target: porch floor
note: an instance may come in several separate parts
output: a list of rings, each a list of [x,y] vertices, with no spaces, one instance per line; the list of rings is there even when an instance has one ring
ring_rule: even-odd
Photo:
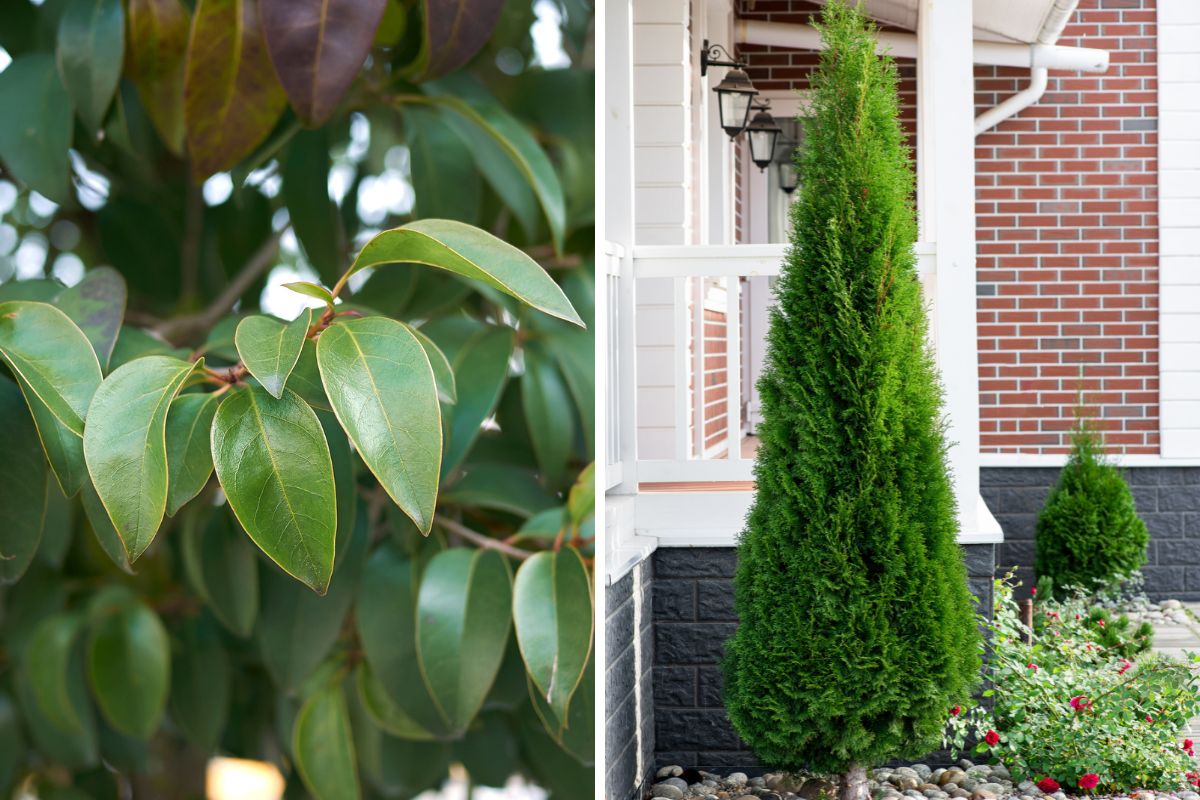
[[[692,482],[645,482],[639,483],[639,491],[644,492],[739,492],[754,491],[754,481],[728,481],[716,482],[694,481]],[[741,459],[754,459],[759,445],[759,439],[755,436],[746,436],[741,440]],[[713,459],[725,459],[727,450],[714,455]]]

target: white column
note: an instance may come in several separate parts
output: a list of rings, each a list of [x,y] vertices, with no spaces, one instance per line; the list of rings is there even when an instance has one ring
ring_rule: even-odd
[[[1158,44],[1160,287],[1159,298],[1160,380],[1160,451],[1163,459],[1200,459],[1200,5],[1193,0],[1161,0],[1158,9]]]
[[[972,3],[920,0],[918,27],[918,194],[921,240],[933,243],[936,273],[932,301],[936,306],[934,339],[945,391],[945,410],[948,420],[949,458],[959,511],[961,535],[968,540],[980,531],[981,501],[979,497],[979,416],[975,278],[975,196]]]

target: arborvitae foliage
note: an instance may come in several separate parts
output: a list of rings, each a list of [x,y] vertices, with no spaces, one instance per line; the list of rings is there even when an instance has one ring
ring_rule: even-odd
[[[876,58],[874,29],[857,10],[834,1],[825,7],[821,28],[826,47],[813,80],[813,115],[806,123],[802,194],[792,211],[792,239],[771,314],[767,360],[759,386],[764,409],[756,466],[757,494],[739,545],[735,603],[741,625],[727,645],[724,698],[734,727],[760,760],[773,767],[846,773],[842,794],[864,767],[898,757],[918,757],[938,747],[950,707],[968,698],[979,677],[979,638],[960,548],[940,410],[941,392],[926,337],[926,324],[914,256],[913,170],[898,118],[897,71],[891,60]]]
[[[1101,440],[1081,416],[1074,435],[1072,453],[1037,520],[1035,569],[1038,575],[1052,578],[1056,593],[1073,586],[1091,589],[1110,585],[1136,572],[1145,564],[1148,533],[1145,525],[1138,515],[1132,493],[1118,470],[1104,458]]]

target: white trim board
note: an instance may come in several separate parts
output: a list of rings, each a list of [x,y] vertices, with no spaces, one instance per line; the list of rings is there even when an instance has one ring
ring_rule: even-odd
[[[1067,461],[1067,454],[991,454],[985,453],[980,455],[980,466],[986,468],[1038,468],[1062,467]],[[1147,467],[1200,467],[1200,457],[1182,458],[1170,458],[1159,455],[1133,455],[1113,454],[1107,457],[1115,465],[1128,468]]]

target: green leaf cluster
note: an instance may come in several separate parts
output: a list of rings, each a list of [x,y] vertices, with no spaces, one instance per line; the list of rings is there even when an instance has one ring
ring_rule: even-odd
[[[1061,596],[1074,587],[1090,590],[1108,587],[1136,573],[1146,563],[1149,535],[1145,524],[1138,515],[1134,497],[1119,470],[1105,459],[1100,438],[1081,414],[1074,434],[1071,454],[1037,519],[1035,565],[1037,576],[1051,579],[1055,592]]]
[[[0,5],[0,44],[14,59],[0,74],[0,100],[24,113],[0,119],[0,199],[0,221],[29,250],[47,253],[39,271],[0,252],[0,585],[0,772],[0,791],[35,786],[40,796],[119,797],[135,784],[165,798],[203,796],[202,763],[213,754],[270,761],[284,772],[290,798],[409,797],[440,784],[461,763],[475,785],[501,785],[518,772],[564,799],[593,784],[594,363],[592,333],[592,79],[585,31],[565,40],[575,65],[550,74],[533,63],[532,8],[484,0],[461,2],[222,0],[20,0]],[[532,95],[579,107],[580,121],[546,114]],[[591,14],[571,0],[573,26]]]
[[[967,699],[979,679],[979,640],[961,552],[941,419],[940,391],[931,354],[913,250],[916,232],[910,157],[898,119],[897,74],[893,61],[876,56],[876,36],[861,12],[841,2],[825,5],[821,26],[825,48],[813,80],[812,115],[806,122],[802,193],[791,214],[792,240],[771,313],[766,362],[759,386],[764,414],[755,469],[757,491],[738,548],[734,603],[741,624],[726,644],[724,697],[730,719],[739,735],[765,765],[792,770],[843,772],[931,752],[940,740],[948,708]]]

